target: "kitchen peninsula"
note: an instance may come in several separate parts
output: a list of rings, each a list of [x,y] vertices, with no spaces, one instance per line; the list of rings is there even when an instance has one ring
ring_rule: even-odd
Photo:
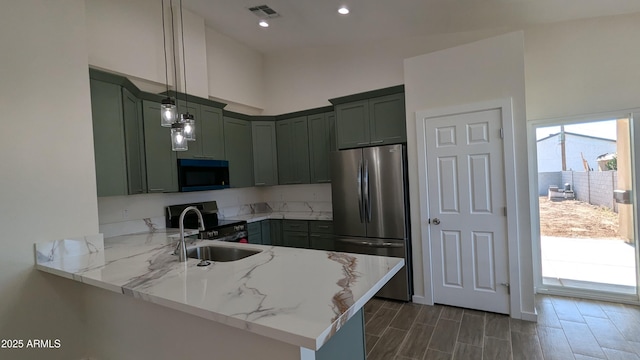
[[[267,338],[257,344],[243,343],[242,348],[232,351],[219,349],[219,354],[233,353],[243,359],[243,352],[250,348],[255,353],[268,349],[270,344],[285,345],[292,348],[289,359],[364,359],[363,305],[404,265],[404,259],[250,244],[234,244],[204,240],[195,240],[189,243],[189,247],[208,245],[251,248],[261,252],[243,259],[227,262],[214,262],[207,266],[198,267],[199,260],[193,258],[181,264],[172,253],[176,242],[176,230],[167,229],[103,239],[101,235],[36,244],[36,268],[43,271],[207,319],[226,329],[235,328]],[[237,339],[229,339],[229,347],[238,347]]]

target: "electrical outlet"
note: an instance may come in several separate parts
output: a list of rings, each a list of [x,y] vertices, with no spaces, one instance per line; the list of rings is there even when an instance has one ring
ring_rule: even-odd
[[[128,209],[124,209],[122,213],[123,219],[127,219],[128,217]]]

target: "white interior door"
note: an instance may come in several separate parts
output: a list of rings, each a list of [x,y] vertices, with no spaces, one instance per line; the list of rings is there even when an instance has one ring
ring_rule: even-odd
[[[425,151],[428,193],[429,233],[431,248],[433,292],[434,302],[444,304],[501,313],[509,313],[509,280],[504,158],[502,135],[502,116],[500,108],[424,119],[425,148],[419,151]]]

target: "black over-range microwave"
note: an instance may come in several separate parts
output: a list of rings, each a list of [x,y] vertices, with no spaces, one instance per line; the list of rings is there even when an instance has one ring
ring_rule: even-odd
[[[178,175],[179,191],[184,192],[222,189],[229,188],[229,162],[225,160],[188,159],[187,159],[178,159]]]

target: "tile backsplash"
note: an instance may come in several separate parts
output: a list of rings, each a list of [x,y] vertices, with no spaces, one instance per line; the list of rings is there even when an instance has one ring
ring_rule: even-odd
[[[164,227],[164,210],[166,206],[185,203],[209,201],[217,201],[221,217],[225,217],[274,211],[294,211],[331,212],[331,184],[302,184],[300,185],[286,185],[263,187],[259,187],[183,193],[157,194],[146,194],[125,196],[103,197],[98,198],[98,207],[100,227],[100,232],[113,233],[116,227],[124,225],[133,232],[149,231],[150,226],[160,229]]]

